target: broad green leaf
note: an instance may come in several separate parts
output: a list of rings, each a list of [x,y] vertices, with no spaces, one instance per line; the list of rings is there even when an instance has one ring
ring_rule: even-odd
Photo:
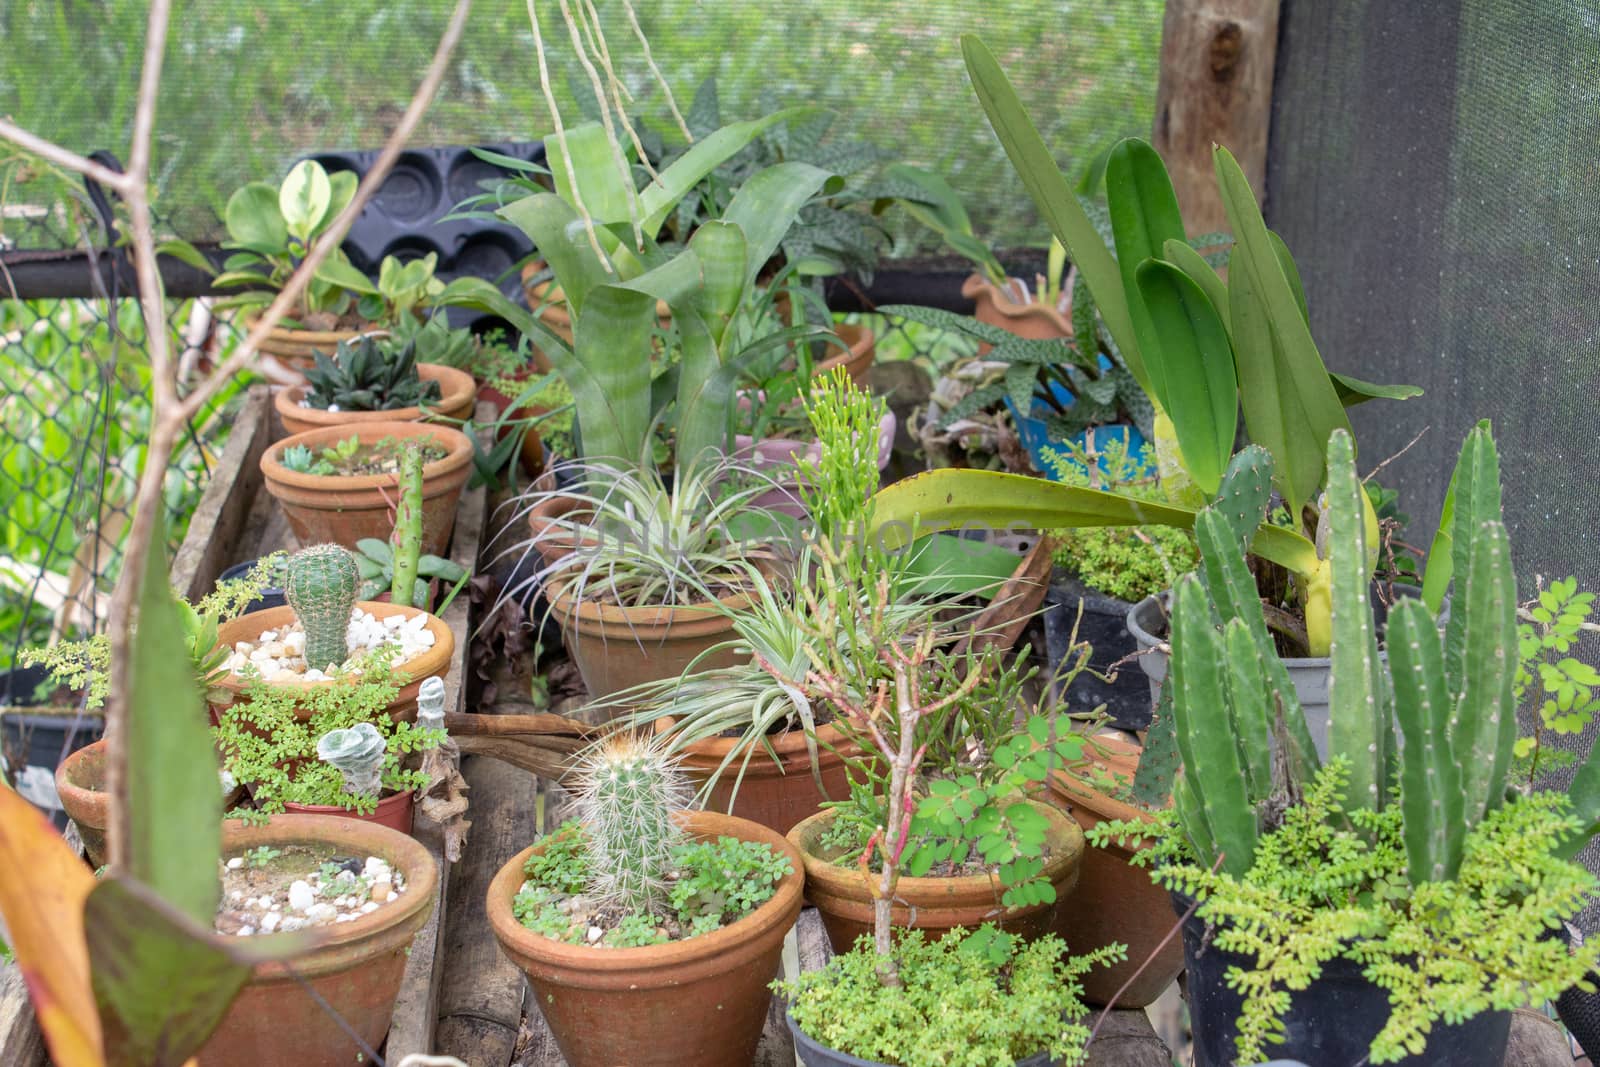
[[[562,134],[550,133],[544,140],[547,160],[559,198],[576,211],[579,205],[599,224],[630,221],[630,202],[641,217],[631,171],[632,148],[624,143],[620,145],[623,154],[620,163],[600,122],[589,122],[566,128]],[[575,173],[579,184],[576,196],[571,179]]]
[[[4,916],[7,941],[26,984],[53,1062],[59,1067],[100,1067],[104,1062],[101,1053],[101,1027],[91,985],[89,957],[84,934],[84,905],[96,883],[88,868],[44,816],[4,783],[0,783],[0,872],[0,915]]]
[[[917,538],[911,556],[906,562],[906,578],[924,595],[991,595],[1014,573],[1021,559],[1010,549],[980,541],[969,540],[950,533],[935,533]]]
[[[541,193],[515,201],[500,210],[500,216],[523,231],[533,242],[538,253],[549,265],[574,321],[579,319],[591,288],[620,279],[595,254],[576,210],[558,195]]]
[[[720,349],[729,326],[745,295],[747,268],[747,243],[740,227],[726,221],[709,221],[698,227],[688,243],[701,263],[703,285],[697,294],[696,305],[714,344]]]
[[[655,322],[655,301],[647,294],[617,285],[599,285],[589,292],[587,311],[575,323],[574,352],[590,354],[587,359],[575,355],[555,364],[574,395],[574,405],[585,459],[608,460],[633,468],[643,457],[652,419],[650,359],[651,332]]]
[[[746,258],[746,286],[750,287],[795,221],[802,207],[828,184],[832,176],[828,171],[800,162],[785,162],[763,169],[743,184],[723,213],[723,221],[737,225],[743,233],[747,247]]]
[[[1214,161],[1223,202],[1237,242],[1230,257],[1230,310],[1241,399],[1251,439],[1266,446],[1275,458],[1274,473],[1292,516],[1298,516],[1303,505],[1314,498],[1323,480],[1326,441],[1336,428],[1350,432],[1350,424],[1321,359],[1248,182],[1233,156],[1221,146],[1214,149]]]
[[[1162,382],[1169,393],[1165,408],[1173,424],[1186,467],[1194,483],[1208,495],[1215,495],[1232,452],[1238,417],[1238,392],[1232,348],[1224,322],[1199,285],[1178,267],[1163,261],[1147,258],[1136,271],[1136,283],[1148,330],[1143,339],[1147,366],[1154,381]]]
[[[1296,264],[1285,242],[1275,231],[1268,230],[1268,239],[1277,258],[1302,317],[1309,326],[1309,310],[1301,277]]]
[[[175,908],[146,887],[115,874],[93,887],[84,909],[84,924],[91,965],[92,983],[103,1026],[110,1067],[180,1067],[199,1050],[224,1017],[235,996],[251,976],[253,961],[237,948]],[[283,956],[293,947],[280,943],[275,946]]]
[[[306,241],[317,231],[331,203],[332,191],[327,172],[313,160],[302,160],[293,167],[283,181],[278,190],[278,206],[290,235]]]
[[[320,280],[332,284],[353,292],[364,294],[375,294],[379,291],[365,275],[346,260],[340,257],[329,257],[318,268],[314,275]]]
[[[919,534],[965,527],[1042,530],[1103,526],[1163,525],[1192,530],[1198,510],[1185,506],[1146,500],[1024,476],[965,469],[943,469],[919,474],[886,487],[873,496],[873,537],[881,537],[886,547],[895,548],[905,544],[913,531]],[[1263,524],[1256,532],[1250,546],[1253,553],[1299,574],[1313,573],[1319,563],[1313,543],[1293,530]]]
[[[1352,407],[1371,399],[1384,399],[1403,400],[1422,395],[1423,391],[1420,387],[1402,384],[1385,385],[1364,381],[1344,374],[1328,372],[1342,406],[1347,408]]]
[[[1153,391],[1139,351],[1121,275],[1115,259],[1083,209],[1066,177],[1062,174],[994,56],[978,37],[968,34],[961,38],[966,65],[979,99],[995,131],[1032,200],[1088,284],[1105,323],[1130,370],[1148,394]]]
[[[330,227],[339,214],[343,212],[358,191],[359,181],[357,174],[353,171],[339,170],[328,175],[330,192],[328,206],[313,232],[320,232]]]
[[[160,242],[156,246],[156,254],[173,258],[209,275],[216,274],[216,268],[195,246],[186,241],[174,239]]]
[[[1104,181],[1117,261],[1141,360],[1157,403],[1170,414],[1173,402],[1182,402],[1183,394],[1164,379],[1163,365],[1147,349],[1155,341],[1136,275],[1145,260],[1160,259],[1166,241],[1184,242],[1185,234],[1177,200],[1164,163],[1150,144],[1133,137],[1119,142],[1108,155]]]
[[[222,797],[218,777],[218,765],[182,625],[168,581],[165,524],[158,518],[146,558],[132,642],[125,734],[127,769],[122,800],[128,829],[128,851],[123,870],[200,923],[212,922],[220,890],[217,875],[221,846]]]
[[[230,247],[239,247],[264,255],[281,255],[288,244],[288,228],[278,204],[278,191],[267,183],[253,182],[240,187],[230,197],[224,210],[224,219],[230,240]]]
[[[1227,286],[1211,265],[1185,240],[1169,240],[1163,244],[1161,258],[1177,267],[1200,287],[1226,326],[1229,301]]]
[[[936,232],[955,251],[971,261],[989,280],[998,284],[1005,279],[1005,271],[988,246],[975,237],[970,218],[958,193],[940,176],[930,171],[905,163],[896,163],[885,169],[884,177],[891,182],[902,183],[919,191],[920,199],[902,196],[899,205],[916,220]]]
[[[732,123],[701,138],[645,187],[640,194],[645,216],[644,233],[653,238],[678,203],[714,169],[741,151],[760,134],[779,124],[820,112],[820,108],[804,106],[780,110],[758,119]]]

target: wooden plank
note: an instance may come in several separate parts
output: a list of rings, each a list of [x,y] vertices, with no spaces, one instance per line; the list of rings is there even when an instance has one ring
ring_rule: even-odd
[[[1168,167],[1190,235],[1231,229],[1219,196],[1212,159],[1212,144],[1226,146],[1236,157],[1259,197],[1263,194],[1279,16],[1280,0],[1168,0],[1165,12],[1153,142]]]
[[[451,867],[439,829],[419,819],[415,835],[428,844],[441,868],[434,911],[414,942],[394,1012],[385,1051],[387,1059],[396,1063],[413,1054],[426,1055],[432,1052],[443,973],[442,934],[448,919],[451,877]],[[466,707],[471,676],[470,659],[471,628],[470,599],[463,589],[443,616],[456,641],[447,678],[445,708],[459,713]],[[464,492],[458,510],[449,558],[471,571],[477,566],[486,512],[486,492],[481,486]],[[492,414],[480,405],[479,420],[492,423]],[[480,432],[480,444],[488,443]]]
[[[210,592],[220,572],[237,560],[229,558],[255,502],[266,495],[261,491],[263,480],[259,467],[260,459],[271,440],[271,396],[265,385],[251,387],[221,456],[214,469],[171,570],[175,590],[192,602]]]
[[[0,1063],[12,1067],[34,1067],[47,1063],[46,1050],[21,972],[13,961],[0,966]]]

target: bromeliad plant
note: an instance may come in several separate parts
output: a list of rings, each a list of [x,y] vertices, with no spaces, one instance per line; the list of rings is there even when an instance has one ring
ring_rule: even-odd
[[[1274,567],[1258,568],[1275,627],[1288,651],[1323,657],[1331,644],[1329,561],[1317,550],[1318,500],[1327,468],[1326,446],[1333,430],[1351,431],[1345,407],[1375,397],[1404,398],[1420,391],[1408,386],[1379,386],[1328,373],[1312,339],[1299,274],[1281,239],[1267,229],[1243,171],[1224,148],[1214,150],[1219,187],[1235,234],[1227,284],[1188,243],[1172,186],[1159,156],[1146,142],[1124,140],[1108,156],[1105,178],[1114,249],[1107,246],[1054,161],[993,56],[975,37],[962,43],[977,94],[1033,199],[1081,273],[1119,353],[1156,408],[1154,443],[1167,504],[981,471],[935,471],[893,486],[882,495],[880,519],[919,517],[927,528],[973,520],[1037,528],[1163,524],[1192,528],[1198,503],[1219,500],[1230,464],[1241,405],[1250,438],[1270,457],[1273,480],[1289,517],[1286,528],[1267,525],[1265,507],[1249,521],[1249,551]],[[1365,505],[1368,551],[1377,558],[1376,515]]]
[[[1253,1063],[1279,1034],[1290,999],[1337,957],[1358,962],[1369,980],[1389,991],[1391,1015],[1371,1047],[1373,1063],[1419,1053],[1435,1024],[1548,999],[1584,978],[1600,956],[1596,948],[1575,953],[1545,936],[1549,927],[1582,907],[1596,880],[1569,860],[1600,826],[1600,761],[1585,764],[1568,795],[1507,793],[1516,733],[1516,599],[1508,538],[1500,517],[1498,459],[1486,424],[1467,437],[1456,472],[1449,534],[1457,592],[1444,630],[1421,600],[1405,599],[1389,612],[1387,668],[1378,651],[1367,585],[1367,525],[1349,435],[1337,431],[1330,438],[1327,512],[1333,619],[1330,761],[1323,767],[1303,736],[1296,693],[1273,650],[1245,560],[1241,531],[1218,506],[1203,510],[1196,526],[1204,566],[1175,587],[1170,685],[1181,768],[1165,837],[1148,855],[1162,884],[1196,896],[1221,948],[1254,957],[1254,967],[1231,969],[1229,983],[1246,994],[1237,1033],[1240,1060]],[[1105,824],[1093,835],[1100,841],[1151,837],[1149,824]]]

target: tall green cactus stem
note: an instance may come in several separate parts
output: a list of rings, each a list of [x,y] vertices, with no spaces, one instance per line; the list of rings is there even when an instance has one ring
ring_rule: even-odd
[[[1164,686],[1154,711],[1154,716],[1144,738],[1144,742],[1132,784],[1133,797],[1136,803],[1153,810],[1166,806],[1173,796],[1174,783],[1180,762],[1172,710],[1172,686]]]
[[[1171,660],[1175,723],[1185,762],[1187,784],[1192,788],[1226,871],[1240,877],[1249,870],[1253,861],[1257,829],[1254,809],[1232,720],[1223,641],[1213,625],[1211,607],[1198,580],[1193,575],[1182,578],[1176,586],[1173,619],[1174,654]]]
[[[284,589],[286,600],[297,616],[305,633],[305,657],[308,667],[325,670],[342,665],[349,655],[347,634],[360,583],[359,567],[353,553],[339,545],[323,544],[304,549],[288,558]]]
[[[1225,519],[1242,548],[1247,548],[1251,539],[1264,520],[1271,491],[1272,462],[1270,453],[1258,445],[1251,445],[1237,453],[1230,462],[1211,506]]]
[[[1458,583],[1460,607],[1452,611],[1452,622],[1458,610],[1462,612],[1460,677],[1450,723],[1452,744],[1462,771],[1466,829],[1474,827],[1503,800],[1516,729],[1513,690],[1517,644],[1515,579],[1512,573],[1509,540],[1502,522],[1485,522],[1471,539],[1465,583]]]
[[[1300,781],[1310,781],[1319,765],[1297,693],[1267,629],[1257,586],[1238,543],[1224,517],[1208,508],[1198,517],[1195,527],[1196,542],[1200,552],[1206,589],[1215,605],[1218,619],[1239,619],[1245,624],[1257,647],[1272,699],[1282,703],[1287,728],[1295,742],[1296,774]]]
[[[1454,703],[1447,689],[1439,635],[1432,616],[1420,601],[1405,600],[1394,607],[1388,621],[1388,656],[1393,679],[1394,712],[1404,742],[1400,755],[1400,788],[1409,881],[1414,884],[1448,878],[1459,868],[1466,829],[1463,820],[1462,773],[1450,744],[1448,726]]]
[[[393,533],[391,600],[393,604],[409,607],[421,606],[415,603],[419,563],[422,551],[423,529],[423,457],[420,449],[413,444],[402,451],[399,461],[399,496]]]
[[[1241,761],[1251,801],[1258,804],[1272,791],[1272,721],[1275,716],[1275,704],[1259,651],[1244,622],[1236,618],[1228,621],[1223,633],[1231,707],[1231,725],[1239,747]]]
[[[1500,521],[1502,517],[1498,459],[1487,420],[1483,420],[1471,431],[1463,444],[1452,479],[1449,500],[1449,572],[1455,577],[1457,589],[1461,589],[1470,567],[1477,534],[1485,522]],[[1455,611],[1446,624],[1445,667],[1452,690],[1459,690],[1462,679],[1466,618]],[[1430,578],[1435,561],[1430,552]]]
[[[575,771],[574,798],[593,875],[585,893],[600,902],[640,914],[649,914],[664,900],[673,849],[686,839],[672,815],[688,805],[692,792],[687,779],[662,749],[625,732],[613,735],[581,757]]]
[[[1328,561],[1331,574],[1331,613],[1332,631],[1330,701],[1330,753],[1348,758],[1350,773],[1345,801],[1349,807],[1381,810],[1386,796],[1386,747],[1389,741],[1388,712],[1369,594],[1363,489],[1356,475],[1353,442],[1347,431],[1335,430],[1330,436],[1327,453],[1327,497]]]

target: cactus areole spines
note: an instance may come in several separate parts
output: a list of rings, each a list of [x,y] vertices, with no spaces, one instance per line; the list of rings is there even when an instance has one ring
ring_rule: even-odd
[[[360,583],[360,571],[354,554],[339,545],[323,544],[304,549],[288,558],[284,590],[286,600],[297,616],[305,633],[305,657],[308,667],[325,671],[343,664],[349,655],[347,634]]]

